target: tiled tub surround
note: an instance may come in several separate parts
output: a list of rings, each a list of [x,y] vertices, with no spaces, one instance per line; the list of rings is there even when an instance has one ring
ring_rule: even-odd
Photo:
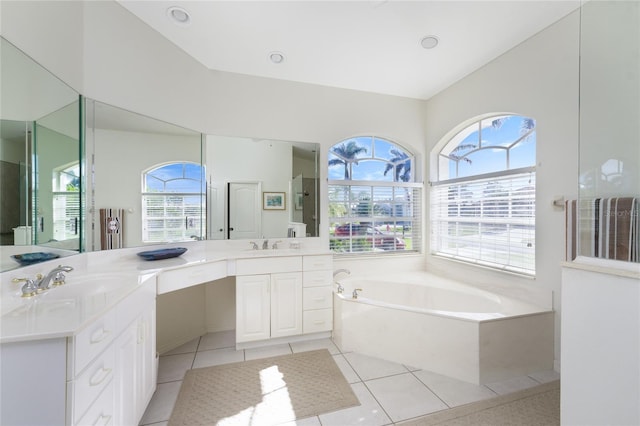
[[[334,341],[344,351],[352,351],[428,370],[475,384],[481,384],[504,380],[540,371],[553,369],[554,313],[550,307],[546,308],[456,282],[425,272],[415,272],[367,278],[353,277],[337,280],[345,291],[334,294]],[[358,293],[358,299],[352,298],[356,288]]]
[[[137,423],[156,386],[155,295],[173,291],[235,275],[236,260],[266,257],[327,255],[326,249],[309,246],[294,250],[280,250],[250,251],[238,242],[204,242],[182,243],[190,250],[181,257],[151,262],[141,260],[136,254],[142,248],[86,253],[2,273],[0,353],[2,357],[2,424],[73,424],[111,421],[115,424]],[[30,298],[20,298],[22,283],[12,283],[13,278],[33,278],[38,273],[45,273],[61,263],[75,268],[67,274],[66,284]],[[139,388],[134,392],[145,397],[138,400],[127,392],[135,386]],[[36,410],[31,406],[34,400],[40,401]]]

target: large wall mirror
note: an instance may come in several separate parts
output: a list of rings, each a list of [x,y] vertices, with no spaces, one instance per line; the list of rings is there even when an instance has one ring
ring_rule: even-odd
[[[276,140],[208,135],[206,139],[206,163],[208,167],[209,197],[209,239],[244,239],[302,237],[318,237],[318,160],[319,144]]]
[[[66,256],[82,251],[83,233],[82,221],[83,207],[80,119],[81,107],[80,95],[2,37],[0,50],[1,58],[0,161],[0,241],[1,246],[0,267],[2,271],[14,269],[39,256]]]

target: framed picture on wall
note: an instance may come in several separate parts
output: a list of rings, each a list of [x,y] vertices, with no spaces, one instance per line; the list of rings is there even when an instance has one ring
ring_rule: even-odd
[[[284,192],[263,192],[263,210],[284,210],[286,207],[286,203],[285,199],[286,193]]]

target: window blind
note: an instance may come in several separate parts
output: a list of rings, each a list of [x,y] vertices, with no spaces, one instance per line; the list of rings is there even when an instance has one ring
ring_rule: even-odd
[[[531,275],[535,275],[535,171],[524,173],[510,174],[479,179],[460,180],[435,183],[431,190],[431,250],[433,254],[450,257],[495,268]]]

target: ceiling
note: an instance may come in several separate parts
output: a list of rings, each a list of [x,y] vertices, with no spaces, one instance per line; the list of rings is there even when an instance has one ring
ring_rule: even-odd
[[[209,69],[420,99],[427,99],[525,40],[579,7],[579,0],[447,1],[424,0],[420,1],[371,0],[351,1],[194,1],[118,0],[120,4]],[[192,18],[187,26],[169,19],[167,9],[173,6],[184,8]],[[421,47],[421,40],[428,35],[435,35],[439,41],[438,47],[428,50]],[[276,65],[269,58],[272,52],[281,52],[285,60]]]

